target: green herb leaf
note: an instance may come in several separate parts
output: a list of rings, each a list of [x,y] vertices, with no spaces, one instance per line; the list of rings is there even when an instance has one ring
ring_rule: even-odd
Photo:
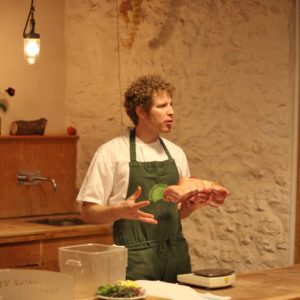
[[[108,284],[100,286],[97,293],[99,295],[110,297],[128,298],[132,297],[141,296],[144,294],[144,290],[140,287],[125,286],[119,283],[115,283],[117,284]]]

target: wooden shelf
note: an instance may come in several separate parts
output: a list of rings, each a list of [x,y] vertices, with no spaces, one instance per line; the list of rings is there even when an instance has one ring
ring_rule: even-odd
[[[0,135],[0,141],[2,141],[9,140],[7,141],[14,140],[61,140],[59,139],[67,140],[69,139],[72,140],[76,139],[75,140],[79,139],[79,136],[75,135],[74,136],[68,135]]]

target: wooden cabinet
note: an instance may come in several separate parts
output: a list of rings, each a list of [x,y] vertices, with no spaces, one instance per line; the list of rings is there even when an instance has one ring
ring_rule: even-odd
[[[1,159],[0,162],[0,178],[1,184],[0,203],[1,207],[0,214],[0,218],[20,217],[71,213],[76,211],[75,201],[76,195],[76,146],[78,137],[72,136],[0,136]],[[28,185],[17,184],[17,173],[21,171],[38,172],[44,177],[53,178],[58,186],[55,192],[51,181],[41,181],[36,184]]]
[[[81,225],[61,227],[31,223],[32,218],[48,218],[69,216],[77,213],[75,202],[76,194],[76,148],[78,136],[0,136],[1,157],[0,162],[0,179],[1,183],[0,192],[0,268],[31,268],[51,270],[58,270],[58,247],[90,243],[112,244],[112,237],[105,226],[97,225]],[[39,171],[41,176],[54,179],[58,189],[55,192],[51,181],[42,181],[35,184],[21,184],[17,182],[17,175],[18,171]]]
[[[0,245],[0,268],[21,267],[37,267],[37,268],[41,266],[41,241],[33,241],[31,242],[8,243],[6,244]]]
[[[36,226],[32,225],[32,234],[29,233],[25,235],[20,232],[19,235],[16,231],[14,235],[0,237],[0,268],[29,268],[59,271],[58,250],[59,247],[92,243],[112,245],[112,237],[108,230],[105,226],[97,225],[81,225],[62,228],[54,228],[47,226]],[[34,231],[35,226],[38,230]]]

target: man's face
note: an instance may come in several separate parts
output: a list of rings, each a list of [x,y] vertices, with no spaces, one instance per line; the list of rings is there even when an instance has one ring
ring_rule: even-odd
[[[147,120],[146,125],[154,131],[161,132],[170,132],[173,124],[173,120],[174,112],[172,106],[172,99],[170,95],[169,95],[167,91],[161,91],[163,92],[156,93],[154,94],[153,99],[153,104],[148,114],[147,115],[146,122]]]

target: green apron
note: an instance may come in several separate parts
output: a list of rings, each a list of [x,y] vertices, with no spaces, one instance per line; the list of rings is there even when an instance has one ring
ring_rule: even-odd
[[[178,210],[176,204],[167,202],[163,200],[163,191],[168,185],[177,184],[179,177],[178,171],[175,163],[161,138],[160,141],[168,157],[166,161],[138,162],[136,159],[135,130],[130,132],[130,143],[129,184],[127,194],[127,198],[135,192],[138,186],[142,186],[142,194],[136,201],[148,200],[152,202],[147,207],[141,208],[145,212],[152,213],[158,221],[157,225],[146,223],[139,221],[122,219],[115,222],[113,226],[113,231],[114,243],[118,245],[125,245],[128,249],[128,256],[127,279],[134,280],[140,279],[153,280],[160,280],[170,282],[176,282],[177,274],[190,273],[191,271],[190,258],[188,252],[188,245],[182,234],[182,229]]]

